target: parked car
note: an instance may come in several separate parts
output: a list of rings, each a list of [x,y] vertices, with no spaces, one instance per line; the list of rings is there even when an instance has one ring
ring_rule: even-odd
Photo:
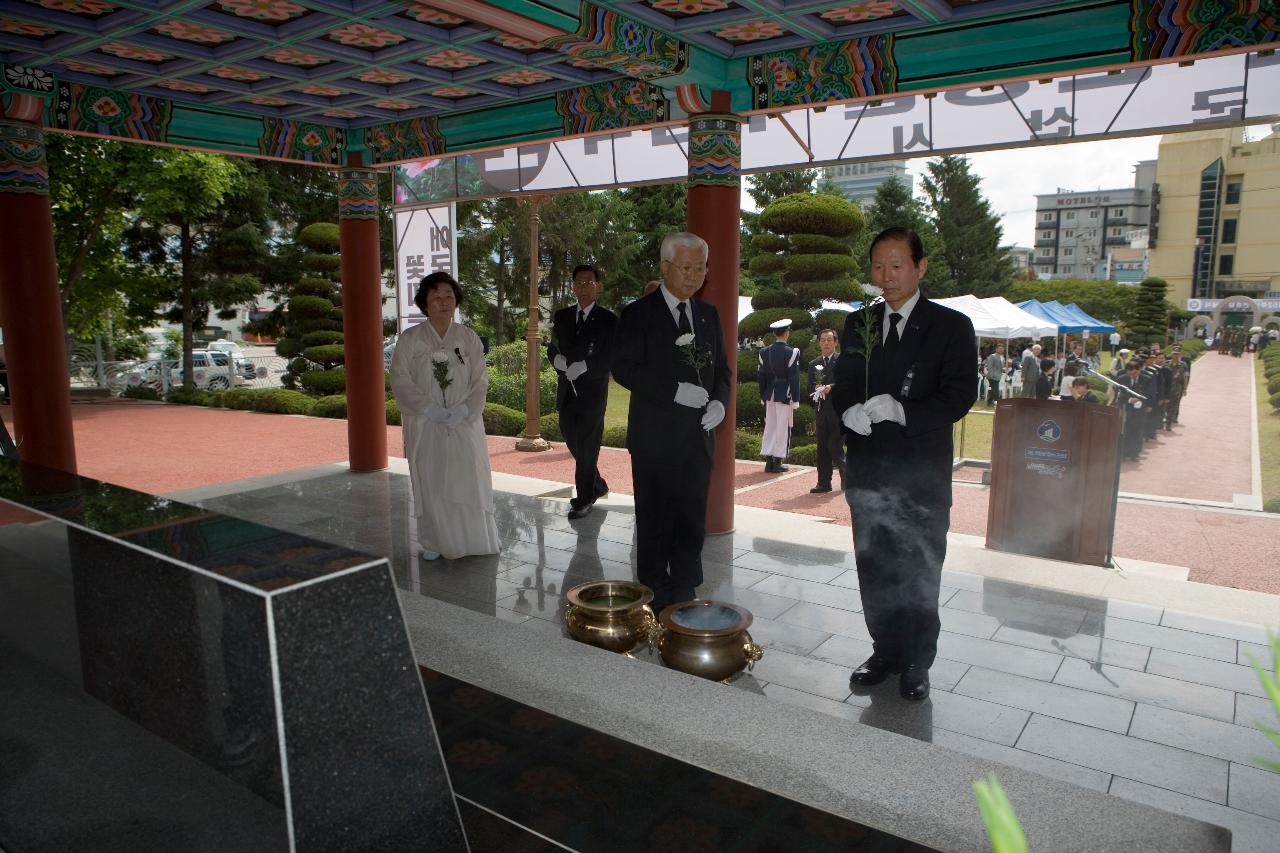
[[[229,371],[232,356],[225,352],[204,350],[193,350],[193,377],[196,388],[211,390],[224,390],[234,385],[239,385],[242,380],[240,375]],[[171,383],[175,386],[183,385],[183,372],[181,362],[171,373]]]
[[[208,344],[207,351],[226,353],[235,360],[236,368],[242,377],[250,380],[255,377],[255,366],[244,356],[244,351],[239,345],[232,341],[221,339]]]

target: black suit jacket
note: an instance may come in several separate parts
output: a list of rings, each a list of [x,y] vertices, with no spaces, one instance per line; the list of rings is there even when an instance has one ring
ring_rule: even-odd
[[[597,303],[589,311],[580,334],[576,328],[578,307],[576,303],[556,312],[553,319],[553,332],[546,349],[548,360],[553,362],[557,355],[564,355],[569,364],[584,360],[588,371],[573,382],[577,390],[576,399],[585,402],[597,401],[607,395],[612,359],[612,345],[617,323],[617,316]],[[558,378],[557,397],[557,408],[561,409],[567,402],[575,399],[574,391],[564,373],[557,371]]]
[[[627,446],[633,455],[657,460],[671,456],[671,447],[695,443],[704,448],[708,464],[714,451],[714,431],[702,430],[701,419],[705,411],[677,404],[674,399],[679,382],[700,383],[708,390],[710,398],[728,406],[731,379],[718,312],[710,303],[691,298],[692,323],[698,347],[710,354],[710,363],[701,370],[701,376],[689,365],[684,352],[675,345],[679,331],[660,289],[633,302],[624,309],[619,320],[614,342],[613,374],[619,383],[631,391],[628,422]]]
[[[906,426],[889,421],[877,423],[868,437],[847,430],[847,476],[854,487],[878,490],[896,488],[924,509],[950,506],[953,452],[952,425],[966,415],[977,397],[977,383],[973,368],[978,356],[972,322],[962,314],[933,302],[922,296],[908,318],[893,363],[886,363],[880,341],[885,320],[884,302],[869,309],[874,317],[874,345],[870,355],[871,395],[867,394],[866,367],[861,335],[868,309],[849,314],[841,338],[841,354],[836,363],[836,380],[831,397],[838,413],[865,400],[882,387],[903,405]]]

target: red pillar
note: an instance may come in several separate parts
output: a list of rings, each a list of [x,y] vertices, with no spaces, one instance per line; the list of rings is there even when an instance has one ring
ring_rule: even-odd
[[[70,387],[55,252],[43,134],[39,121],[43,103],[35,97],[14,93],[7,117],[0,117],[0,319],[4,332],[4,346],[13,410],[13,434],[23,460],[75,473],[76,461],[70,403]]]
[[[388,466],[379,248],[377,172],[359,167],[358,155],[352,155],[347,168],[340,171],[339,212],[344,347],[346,382],[349,465],[354,472],[383,470]]]
[[[690,116],[689,171],[687,199],[688,230],[703,238],[709,245],[708,273],[700,298],[712,303],[718,311],[733,379],[725,419],[716,430],[716,447],[707,506],[706,527],[708,533],[728,533],[734,528],[734,491],[737,360],[737,318],[740,235],[740,118],[730,112],[729,92],[717,91],[712,94],[710,111]]]

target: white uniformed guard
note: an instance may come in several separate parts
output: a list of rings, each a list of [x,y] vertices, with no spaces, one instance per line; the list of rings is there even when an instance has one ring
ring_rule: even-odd
[[[761,399],[765,410],[765,427],[760,454],[766,458],[766,471],[774,474],[788,470],[783,462],[788,452],[789,434],[793,421],[793,410],[799,406],[799,350],[786,343],[793,320],[784,318],[769,324],[776,337],[775,342],[761,351],[759,358],[758,381]]]

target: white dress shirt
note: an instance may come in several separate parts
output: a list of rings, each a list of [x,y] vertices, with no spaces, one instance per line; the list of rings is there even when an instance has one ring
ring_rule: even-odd
[[[898,336],[901,341],[910,314],[920,299],[920,292],[918,289],[913,295],[900,309],[894,310],[885,302],[885,315],[886,321],[882,330],[882,343],[888,340],[889,324],[888,319],[890,314],[895,313],[899,314],[900,318],[897,324]]]

